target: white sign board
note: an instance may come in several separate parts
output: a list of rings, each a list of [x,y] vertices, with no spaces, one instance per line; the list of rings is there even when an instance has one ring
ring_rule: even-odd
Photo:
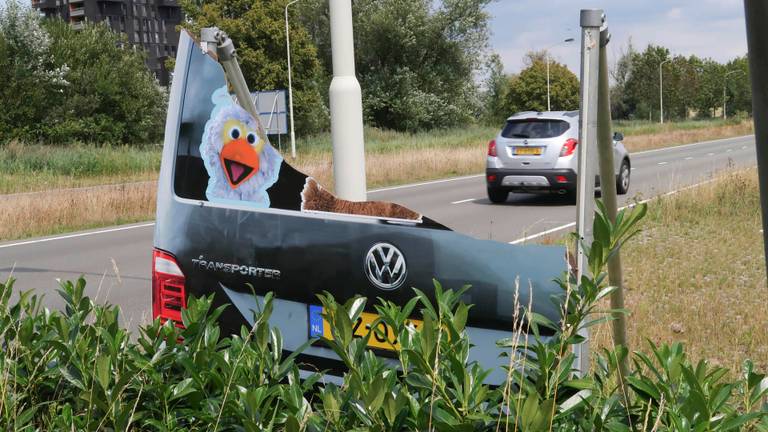
[[[288,134],[288,118],[286,98],[286,90],[271,90],[269,91],[260,91],[251,93],[263,127],[268,135]]]

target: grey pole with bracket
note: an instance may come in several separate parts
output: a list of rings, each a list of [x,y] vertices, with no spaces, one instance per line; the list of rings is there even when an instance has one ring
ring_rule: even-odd
[[[580,106],[577,190],[577,233],[580,241],[576,245],[577,253],[576,257],[577,275],[578,280],[588,266],[582,243],[591,244],[593,237],[593,232],[595,180],[597,171],[596,148],[597,135],[598,87],[600,29],[604,21],[603,11],[599,9],[583,9],[580,13],[580,25],[582,29],[581,52]],[[574,348],[577,359],[576,367],[582,376],[588,374],[590,362],[588,333],[585,328],[579,332],[587,340]]]

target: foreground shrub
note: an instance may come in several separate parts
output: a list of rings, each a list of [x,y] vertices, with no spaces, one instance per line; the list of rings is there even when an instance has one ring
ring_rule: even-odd
[[[465,327],[470,307],[460,301],[467,287],[454,291],[435,284],[434,299],[416,289],[414,299],[402,306],[381,300],[375,307],[380,319],[394,329],[401,348],[394,359],[379,358],[366,348],[367,338],[354,338],[352,326],[365,308],[366,299],[356,298],[341,304],[328,294],[320,295],[333,339],[312,342],[330,347],[346,366],[339,384],[327,383],[319,372],[300,377],[296,354],[283,355],[281,332],[269,326],[273,297],[268,294],[250,329],[243,327],[239,335],[221,335],[216,321],[226,307],[211,309],[212,298],[191,299],[182,314],[185,330],[156,320],[132,338],[120,325],[118,307],[96,304],[84,294],[85,280],[62,283],[60,293],[67,303],[62,311],[49,311],[41,307],[40,298],[29,291],[14,297],[12,280],[0,287],[0,424],[3,430],[233,430],[254,431],[397,430],[638,431],[642,430],[697,431],[768,430],[768,407],[764,404],[768,379],[747,362],[739,378],[732,382],[727,370],[702,362],[691,364],[680,345],[652,347],[653,356],[633,353],[630,376],[620,377],[618,363],[629,354],[624,346],[597,354],[594,368],[586,377],[575,376],[572,346],[582,340],[578,330],[602,320],[597,304],[613,290],[605,284],[605,260],[636,232],[634,227],[645,211],[641,205],[614,226],[598,216],[595,227],[596,239],[587,249],[591,276],[563,278],[563,319],[556,324],[521,307],[514,334],[499,344],[509,349],[509,366],[506,384],[495,389],[483,383],[490,371],[467,359],[470,346]],[[424,322],[417,328],[405,320],[414,315]],[[541,337],[543,327],[551,328],[553,336]]]

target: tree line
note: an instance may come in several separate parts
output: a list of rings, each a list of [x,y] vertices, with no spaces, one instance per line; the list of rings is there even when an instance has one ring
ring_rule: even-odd
[[[521,72],[506,74],[501,59],[490,47],[488,0],[353,0],[356,71],[362,87],[365,122],[370,126],[407,132],[461,126],[477,122],[498,125],[516,111],[547,110],[547,73],[549,69],[549,100],[553,110],[579,109],[579,77],[544,50],[526,53]],[[51,142],[83,141],[136,143],[160,141],[167,95],[144,66],[142,50],[130,47],[124,37],[99,24],[90,24],[78,32],[59,19],[42,19],[36,12],[11,0],[0,11],[0,79],[7,84],[0,90],[6,107],[0,113],[0,143],[12,139]],[[752,112],[746,55],[722,64],[710,59],[674,55],[665,47],[650,45],[640,52],[630,43],[620,54],[611,69],[613,118],[659,120],[659,67],[662,63],[665,119],[721,116],[724,90],[728,115]],[[287,89],[287,72],[284,13],[287,0],[181,0],[186,19],[182,26],[196,35],[203,26],[219,26],[234,39],[244,74],[252,90]],[[304,0],[289,7],[296,129],[303,135],[329,130],[328,92],[332,71],[328,0]]]
[[[749,76],[747,55],[741,56],[724,63],[692,55],[688,57],[672,54],[668,48],[650,44],[642,51],[637,51],[631,42],[618,58],[612,70],[612,113],[614,118],[660,120],[662,94],[663,100],[664,118],[673,120],[695,117],[702,118],[720,116],[725,102],[726,114],[730,116],[740,113],[751,115],[751,86]]]

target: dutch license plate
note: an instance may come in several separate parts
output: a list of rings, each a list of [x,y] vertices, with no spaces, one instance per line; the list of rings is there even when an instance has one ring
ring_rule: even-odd
[[[374,332],[369,339],[367,347],[391,351],[398,351],[400,347],[393,329],[381,321],[378,326],[382,334],[381,336]],[[311,305],[309,308],[309,333],[310,337],[324,337],[328,339],[333,339],[329,323],[322,317],[323,307]],[[355,337],[365,337],[368,333],[372,332],[371,326],[378,317],[378,315],[374,313],[363,312],[355,323],[353,323],[353,332]],[[421,327],[422,321],[416,320],[407,320],[417,328]]]
[[[540,147],[514,147],[513,151],[515,155],[541,155],[544,148]]]

